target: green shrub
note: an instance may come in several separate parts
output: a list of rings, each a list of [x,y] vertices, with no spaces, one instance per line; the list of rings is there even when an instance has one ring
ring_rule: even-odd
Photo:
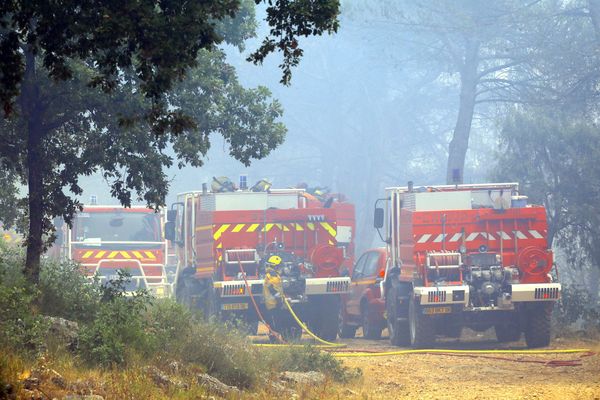
[[[330,353],[323,352],[313,346],[308,345],[300,347],[284,347],[272,349],[265,349],[264,356],[266,359],[265,363],[273,371],[290,371],[299,372],[318,371],[338,382],[346,382],[359,376],[363,373],[359,370],[346,368],[334,357]]]
[[[87,323],[94,319],[102,296],[102,291],[98,282],[85,277],[80,271],[78,264],[66,261],[62,262],[51,260],[44,260],[41,271],[39,287],[40,293],[39,303],[41,312],[46,315],[64,318],[71,321]]]
[[[561,293],[561,298],[555,306],[553,316],[555,326],[559,331],[567,331],[574,324],[580,324],[581,330],[592,331],[596,331],[600,330],[600,307],[592,303],[589,293],[585,289],[572,285],[563,285]]]
[[[19,350],[29,354],[38,353],[43,347],[44,339],[48,326],[36,312],[33,306],[38,294],[37,290],[26,281],[21,271],[23,264],[23,255],[21,250],[15,247],[10,247],[2,245],[0,250],[0,347]]]
[[[186,338],[182,338],[183,344],[179,358],[186,362],[199,364],[205,367],[207,372],[227,384],[242,387],[250,387],[256,383],[260,375],[259,367],[260,363],[257,359],[257,353],[245,335],[231,327],[220,323],[208,323],[195,321],[190,328]]]
[[[81,327],[79,335],[79,353],[82,359],[93,365],[108,367],[114,364],[123,364],[129,361],[133,355],[146,357],[152,353],[151,340],[145,324],[144,314],[153,299],[144,291],[135,292],[132,296],[127,296],[124,289],[129,277],[126,273],[119,271],[119,278],[99,287],[101,294],[101,299],[99,303],[93,320]]]

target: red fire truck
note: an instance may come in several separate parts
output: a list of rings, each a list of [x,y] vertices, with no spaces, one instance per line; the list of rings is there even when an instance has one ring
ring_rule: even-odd
[[[171,286],[168,282],[165,270],[166,256],[166,241],[162,235],[160,214],[149,208],[136,206],[129,208],[114,206],[87,205],[75,215],[71,228],[59,222],[57,228],[57,239],[49,255],[70,259],[80,263],[86,276],[98,276],[101,281],[115,279],[118,275],[118,270],[126,271],[131,277],[125,289],[128,293],[140,289],[146,289],[157,297],[168,297],[171,293]]]
[[[342,265],[351,265],[353,261],[354,205],[331,197],[324,203],[317,201],[301,189],[271,189],[266,191],[236,190],[225,192],[209,192],[205,186],[203,191],[195,191],[178,194],[178,200],[167,213],[166,236],[177,245],[178,271],[176,294],[178,300],[191,306],[201,308],[206,316],[219,315],[224,319],[243,319],[251,331],[255,331],[259,319],[250,295],[254,297],[262,315],[272,316],[271,327],[289,339],[295,339],[301,332],[283,306],[273,311],[266,312],[262,298],[266,259],[273,255],[279,255],[283,261],[280,271],[285,295],[293,305],[294,309],[316,334],[328,340],[335,340],[337,332],[337,317],[339,310],[339,295],[348,291],[350,278],[341,276]]]
[[[481,331],[494,326],[498,341],[518,341],[524,331],[527,347],[541,347],[550,344],[550,315],[554,304],[560,297],[561,287],[549,274],[553,265],[553,253],[548,249],[546,216],[544,207],[526,204],[526,197],[518,195],[518,184],[512,183],[416,187],[409,183],[407,187],[386,188],[385,207],[375,207],[375,225],[388,247],[390,258],[382,285],[385,301],[390,341],[395,345],[409,344],[415,347],[429,346],[434,340],[436,334],[459,337],[463,325]]]

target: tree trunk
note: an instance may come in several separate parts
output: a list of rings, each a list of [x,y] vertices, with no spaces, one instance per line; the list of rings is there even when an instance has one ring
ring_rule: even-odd
[[[43,112],[36,80],[35,57],[30,51],[25,51],[26,67],[20,103],[23,115],[27,122],[27,160],[28,182],[28,207],[29,229],[26,242],[27,246],[24,274],[29,281],[35,284],[39,283],[40,260],[43,249],[43,220],[44,216],[43,209],[43,162],[42,147],[43,129],[41,121]]]
[[[457,120],[452,139],[449,145],[449,152],[447,168],[447,183],[452,184],[463,183],[464,169],[465,159],[468,145],[475,105],[476,95],[476,90],[478,82],[479,48],[479,43],[469,40],[466,44],[464,64],[461,66],[460,75],[461,79],[460,100],[459,110]]]

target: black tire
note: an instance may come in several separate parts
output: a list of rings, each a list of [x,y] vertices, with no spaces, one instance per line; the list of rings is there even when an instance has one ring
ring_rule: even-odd
[[[349,325],[345,323],[344,315],[343,311],[342,306],[340,306],[340,310],[338,314],[338,334],[340,338],[354,338],[356,333],[357,328],[358,327],[353,325]]]
[[[527,312],[527,317],[525,331],[525,338],[527,347],[532,348],[546,347],[550,344],[551,334],[551,316],[553,304],[543,304],[543,305],[529,309]]]
[[[219,318],[220,308],[220,303],[215,290],[212,286],[212,281],[207,282],[207,286],[197,301],[197,305],[202,309],[204,320],[208,322],[209,321],[217,320]]]
[[[334,317],[340,313],[340,302],[337,296],[328,295],[326,296],[322,296],[311,299],[312,305],[313,322],[309,325],[312,327],[313,333],[322,339],[329,342],[337,340],[338,328],[338,320]]]
[[[193,282],[182,278],[178,280],[176,291],[176,300],[177,302],[186,306],[191,310],[195,310],[197,307],[197,294],[198,290],[197,285]]]
[[[398,288],[392,286],[388,290],[386,297],[386,306],[387,324],[390,343],[395,346],[407,346],[410,342],[408,324],[406,320],[399,320],[402,316],[398,307],[398,299],[399,293]]]
[[[424,348],[432,345],[435,340],[435,320],[431,317],[422,313],[422,307],[416,303],[415,297],[411,293],[409,303],[408,321],[410,336],[410,345],[414,348]]]
[[[364,304],[361,308],[361,317],[363,333],[363,338],[371,340],[381,340],[382,328],[380,324],[374,323],[370,320],[369,316],[369,312],[368,305]]]
[[[451,338],[460,339],[460,338],[462,334],[463,326],[461,325],[451,325],[447,327],[446,327],[444,332],[442,333],[446,336]]]
[[[521,337],[521,330],[517,323],[510,323],[506,324],[498,324],[494,325],[496,337],[498,342],[502,343],[519,341]]]

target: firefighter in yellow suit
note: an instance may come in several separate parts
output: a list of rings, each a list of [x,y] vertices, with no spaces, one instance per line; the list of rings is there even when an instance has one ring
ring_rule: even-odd
[[[270,311],[276,308],[282,291],[282,280],[280,274],[280,268],[282,260],[278,255],[273,255],[268,258],[265,267],[265,277],[263,287],[263,295],[266,308]]]

